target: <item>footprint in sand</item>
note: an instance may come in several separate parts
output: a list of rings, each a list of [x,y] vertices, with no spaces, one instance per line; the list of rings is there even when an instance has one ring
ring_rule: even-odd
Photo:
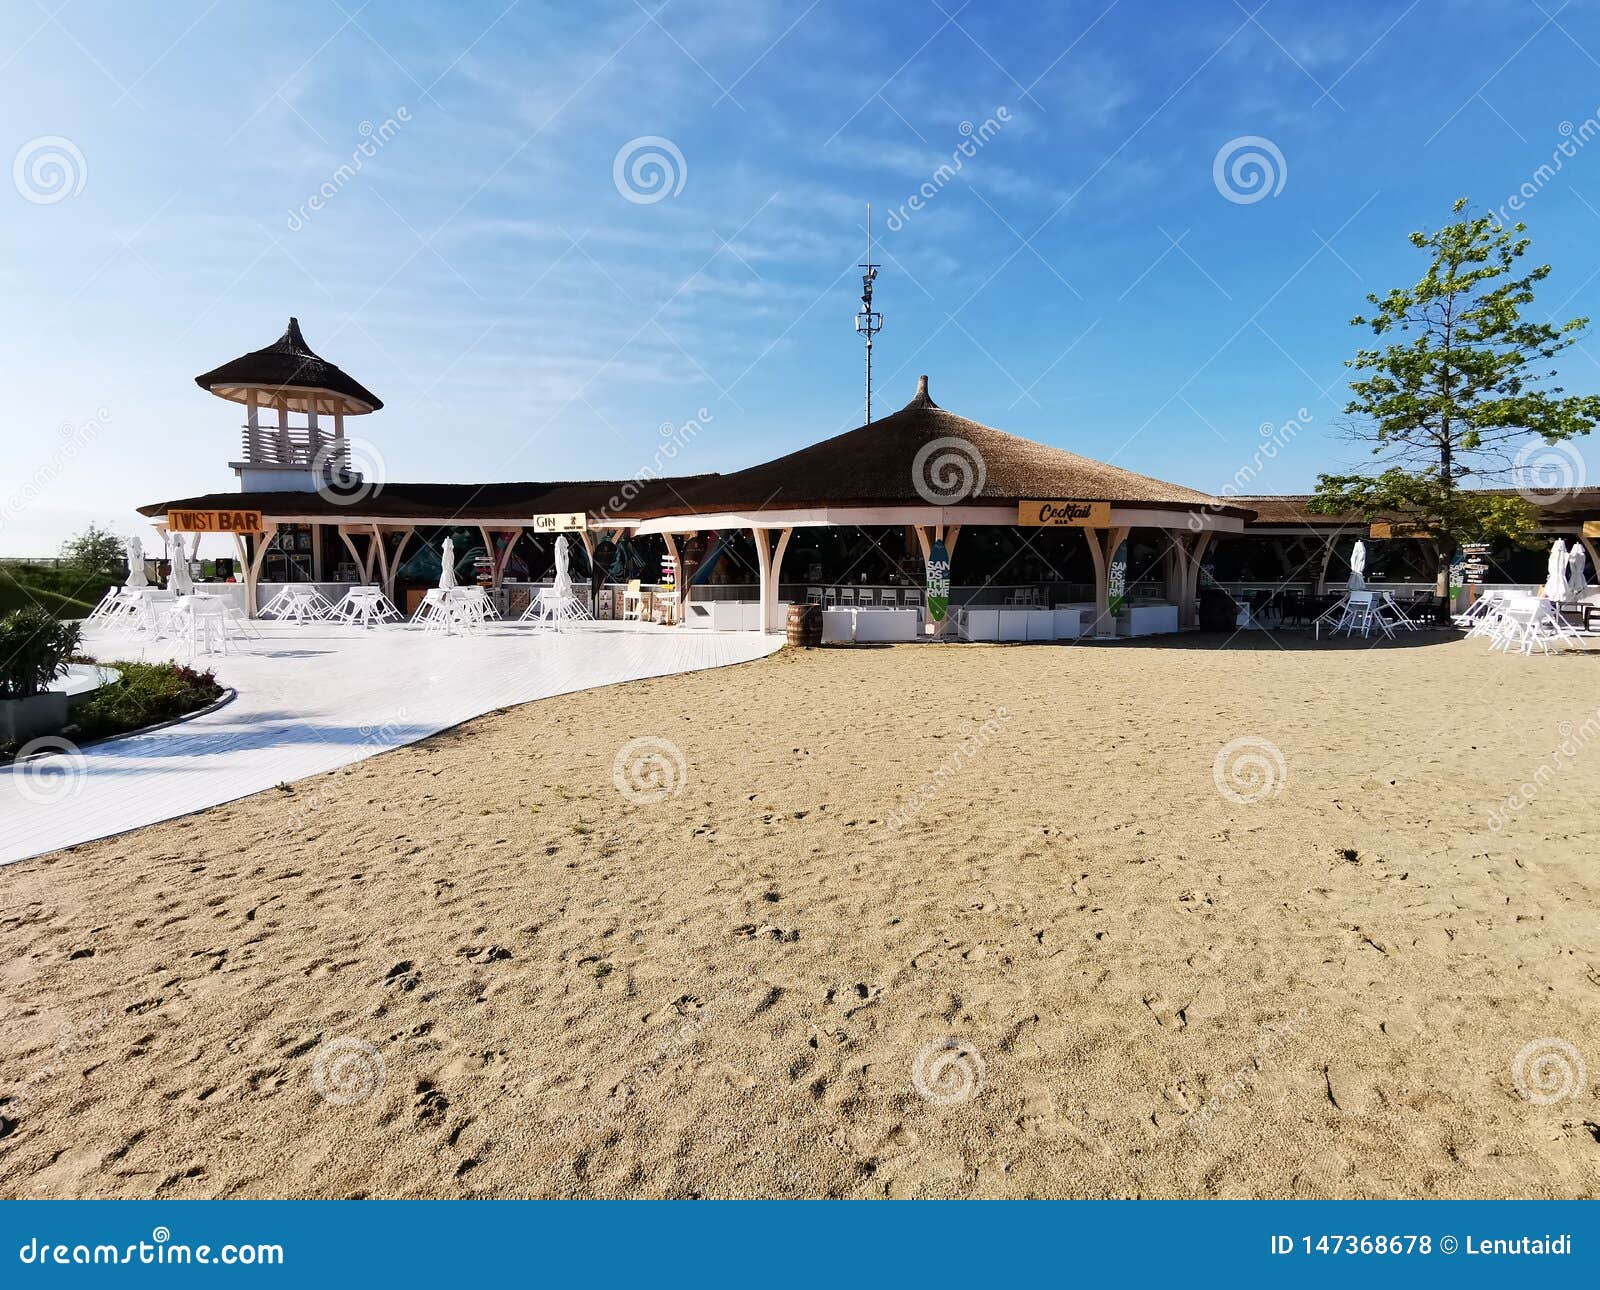
[[[1159,994],[1148,994],[1143,997],[1143,1002],[1154,1018],[1163,1028],[1177,1031],[1185,1028],[1186,1020],[1184,1011]]]
[[[436,1127],[442,1123],[449,1108],[449,1099],[428,1080],[420,1080],[417,1084],[418,1095],[415,1105],[415,1115],[419,1124],[426,1127]]]
[[[1025,1093],[1020,1115],[1016,1118],[1016,1125],[1025,1135],[1049,1139],[1057,1137],[1060,1132],[1056,1105],[1050,1091],[1045,1086],[1031,1086]]]

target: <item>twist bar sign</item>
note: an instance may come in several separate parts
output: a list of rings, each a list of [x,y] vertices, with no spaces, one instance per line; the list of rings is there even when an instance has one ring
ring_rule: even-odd
[[[217,533],[258,534],[264,532],[263,512],[256,510],[172,510],[167,513],[167,527],[170,532],[185,533]]]

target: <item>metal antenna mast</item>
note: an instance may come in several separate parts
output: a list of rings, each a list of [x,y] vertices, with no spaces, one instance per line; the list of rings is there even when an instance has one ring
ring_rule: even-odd
[[[872,262],[871,225],[871,206],[869,202],[867,209],[867,244],[866,259],[860,266],[864,271],[862,279],[862,306],[855,318],[855,330],[865,338],[866,391],[866,424],[872,421],[872,361],[873,337],[883,327],[883,314],[873,311],[873,298],[874,282],[880,266]]]

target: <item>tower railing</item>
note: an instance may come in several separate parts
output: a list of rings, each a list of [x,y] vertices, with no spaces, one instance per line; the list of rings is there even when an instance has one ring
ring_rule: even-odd
[[[252,428],[246,424],[242,434],[243,462],[250,465],[310,468],[320,463],[340,472],[349,467],[349,445],[343,437],[331,434],[319,428],[263,426]]]

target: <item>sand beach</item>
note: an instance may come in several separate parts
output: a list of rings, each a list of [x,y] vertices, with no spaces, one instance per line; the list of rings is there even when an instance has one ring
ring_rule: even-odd
[[[422,743],[218,808],[0,869],[0,1190],[9,1197],[746,1197],[1593,1197],[1600,1194],[1599,735],[1595,657],[1505,658],[1474,642],[1423,636],[1379,646],[1192,637],[1104,646],[917,646],[786,651],[752,664],[589,691],[492,714]]]

